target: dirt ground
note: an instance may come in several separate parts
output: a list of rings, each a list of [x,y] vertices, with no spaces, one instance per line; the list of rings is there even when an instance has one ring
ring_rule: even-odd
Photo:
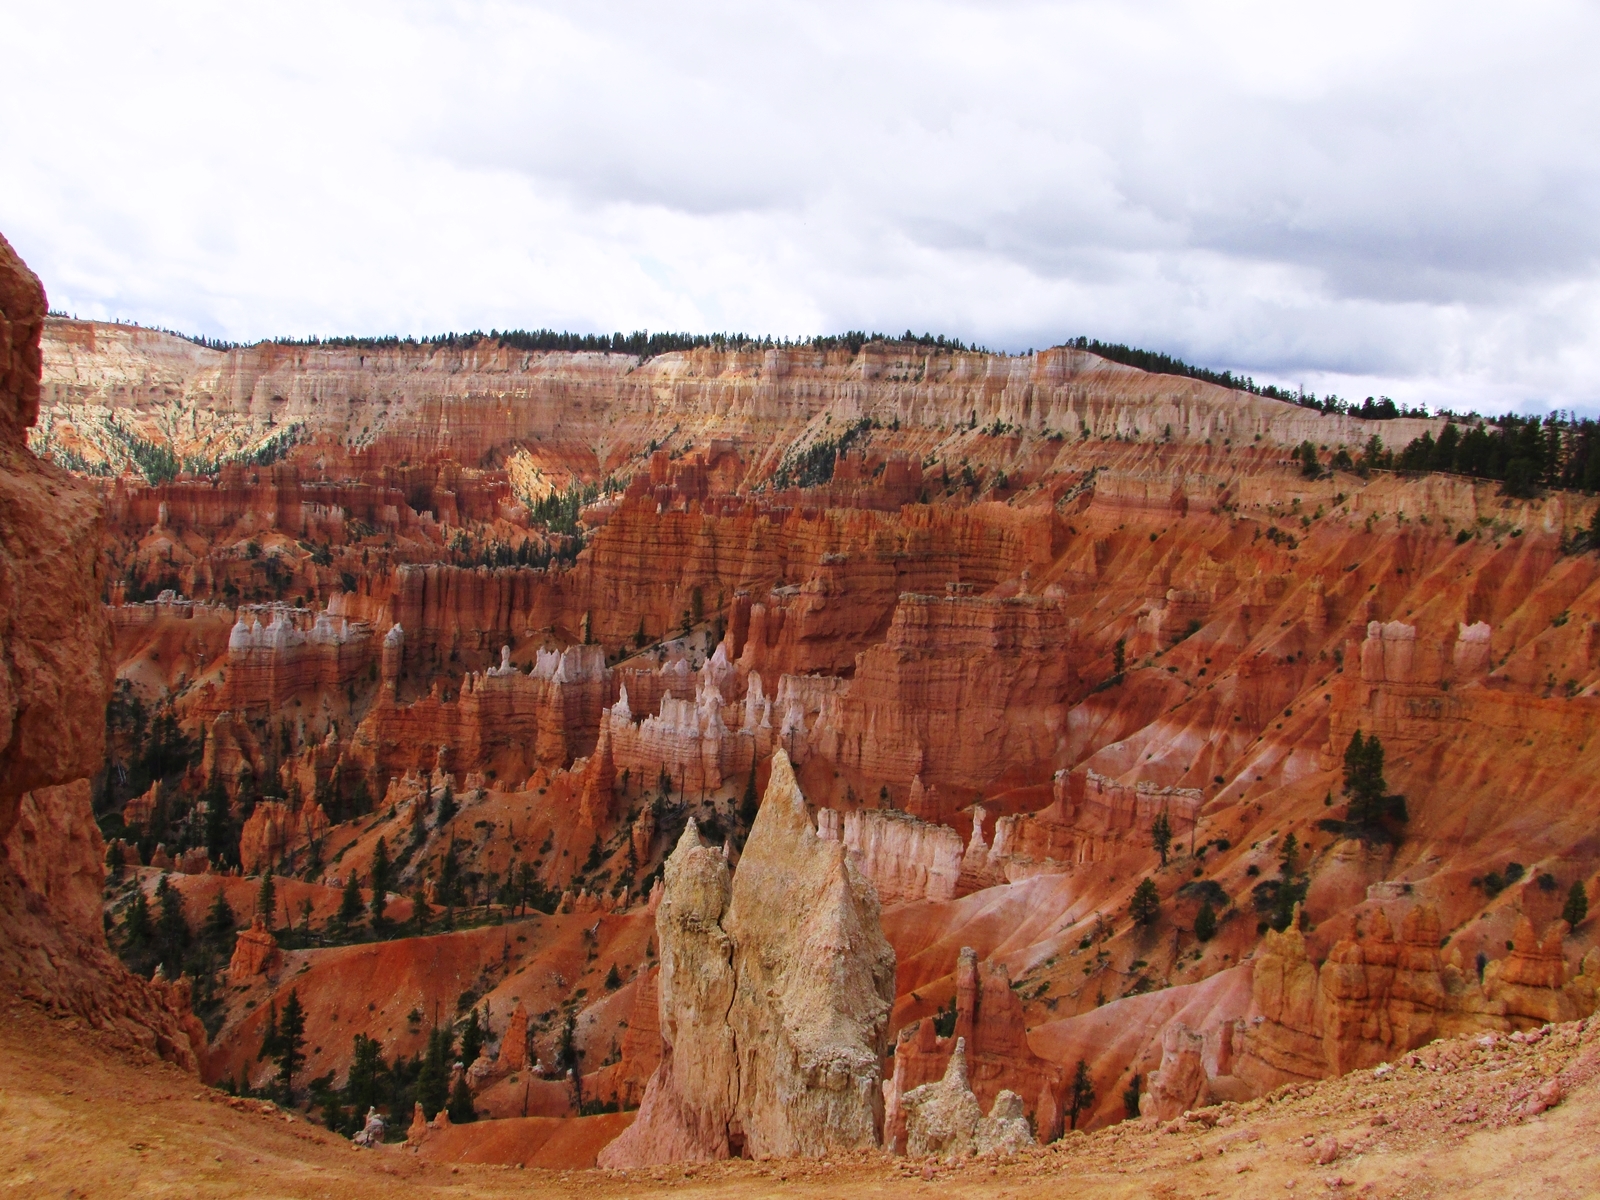
[[[1132,1122],[1090,1135],[1078,1134],[1014,1160],[949,1164],[864,1154],[838,1160],[717,1163],[624,1172],[554,1171],[427,1162],[400,1146],[365,1152],[295,1115],[212,1091],[174,1068],[114,1051],[100,1034],[12,1000],[0,1007],[0,1194],[22,1197],[287,1197],[392,1200],[439,1196],[752,1198],[768,1196],[953,1197],[1241,1197],[1301,1195],[1380,1197],[1600,1197],[1600,1018],[1517,1037],[1439,1042],[1387,1068],[1287,1090],[1251,1104],[1219,1106],[1162,1127]]]

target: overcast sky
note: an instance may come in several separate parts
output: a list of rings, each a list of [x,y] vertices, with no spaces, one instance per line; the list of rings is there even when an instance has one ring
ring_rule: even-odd
[[[0,0],[9,114],[0,125],[0,228],[42,277],[55,308],[231,338],[505,328],[736,330],[795,336],[857,328],[940,332],[1018,352],[1086,333],[1325,392],[1465,407],[1600,408],[1600,9],[1593,3],[1362,2],[812,3],[403,3],[88,3]]]

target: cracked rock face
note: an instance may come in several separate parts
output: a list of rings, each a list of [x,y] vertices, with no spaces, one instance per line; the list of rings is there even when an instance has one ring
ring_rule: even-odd
[[[906,1115],[906,1154],[913,1156],[963,1157],[975,1154],[985,1156],[1008,1156],[1038,1144],[1020,1096],[1009,1090],[999,1091],[988,1115],[984,1116],[969,1081],[964,1038],[958,1038],[943,1079],[921,1085],[904,1094],[899,1101]]]
[[[734,941],[737,991],[730,1018],[739,1050],[740,1084],[739,1115],[749,1153],[755,1157],[815,1155],[877,1145],[882,1124],[882,1062],[894,993],[895,955],[881,929],[877,895],[851,864],[842,844],[820,840],[814,831],[788,757],[776,752],[771,779],[735,877],[726,926]]]
[[[787,756],[779,750],[763,803],[732,882],[724,854],[701,846],[692,822],[668,862],[657,925],[661,957],[660,1008],[663,1054],[634,1125],[601,1154],[599,1164],[610,1167],[725,1157],[815,1156],[878,1145],[882,1124],[882,1062],[894,985],[895,956],[881,930],[877,897],[838,844],[817,838]]]
[[[906,1154],[913,1156],[966,1156],[974,1151],[974,1134],[983,1118],[982,1111],[969,1083],[964,1039],[958,1039],[945,1074],[940,1081],[922,1085],[905,1094],[900,1100],[906,1114]]]
[[[598,1157],[600,1166],[624,1166],[730,1157],[730,1131],[739,1087],[733,1035],[727,1019],[734,997],[733,946],[722,924],[732,893],[728,862],[720,850],[703,847],[692,818],[664,867],[665,888],[655,917],[661,964],[658,1007],[662,1046],[660,1063],[648,1084],[637,1120]]]

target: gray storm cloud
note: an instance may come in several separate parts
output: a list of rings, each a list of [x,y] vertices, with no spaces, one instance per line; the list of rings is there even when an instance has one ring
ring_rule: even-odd
[[[1016,351],[1085,333],[1318,389],[1464,407],[1600,407],[1600,72],[1600,15],[1587,5],[1160,3],[1052,4],[540,4],[4,5],[14,94],[28,99],[0,131],[0,226],[43,275],[56,307],[231,337],[503,327],[732,329],[796,336],[851,327],[934,330]]]

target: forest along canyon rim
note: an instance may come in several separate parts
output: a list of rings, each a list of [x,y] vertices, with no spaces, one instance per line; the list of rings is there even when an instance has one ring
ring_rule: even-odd
[[[1363,1113],[1382,1088],[1446,1088],[1464,1136],[1590,1110],[1599,965],[1593,925],[1600,613],[1591,426],[1467,426],[1416,415],[1337,412],[1129,365],[1075,343],[1019,357],[913,340],[690,344],[650,354],[543,348],[517,337],[215,349],[150,329],[49,317],[39,283],[4,245],[0,737],[0,973],[13,993],[142,1078],[185,1077],[227,1120],[289,1115],[312,1157],[337,1134],[365,1151],[346,1176],[442,1163],[626,1170],[738,1158],[848,1164],[992,1163],[1064,1174],[1186,1147],[1287,1114],[1300,1175],[1435,1132],[1302,1133],[1315,1112]]]

